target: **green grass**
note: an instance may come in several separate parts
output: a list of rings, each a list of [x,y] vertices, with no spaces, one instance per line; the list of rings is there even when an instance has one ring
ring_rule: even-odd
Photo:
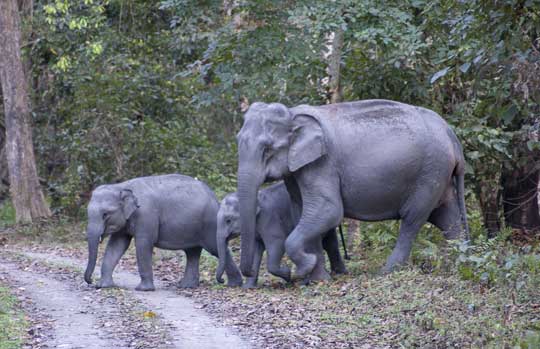
[[[0,228],[7,227],[12,225],[15,224],[15,211],[13,206],[11,202],[6,200],[2,203],[0,203]]]
[[[0,349],[14,349],[22,347],[24,340],[24,335],[28,326],[28,324],[22,312],[17,305],[17,300],[10,292],[8,288],[0,285]]]

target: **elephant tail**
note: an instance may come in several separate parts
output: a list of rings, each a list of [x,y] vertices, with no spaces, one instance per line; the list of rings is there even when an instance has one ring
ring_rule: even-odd
[[[457,197],[458,204],[461,220],[462,227],[465,233],[465,239],[470,241],[470,234],[469,229],[466,212],[465,199],[465,187],[464,183],[465,167],[465,161],[460,148],[461,159],[460,157],[453,174],[455,182]]]

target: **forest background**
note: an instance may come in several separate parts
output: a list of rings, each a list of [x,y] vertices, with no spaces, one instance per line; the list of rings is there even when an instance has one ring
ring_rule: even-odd
[[[469,211],[491,238],[505,226],[533,237],[539,230],[538,189],[540,165],[540,1],[530,0],[483,1],[441,1],[421,0],[399,1],[197,1],[183,0],[145,1],[129,0],[40,1],[20,0],[23,60],[30,98],[33,139],[40,182],[54,214],[82,219],[91,190],[98,185],[150,174],[180,172],[206,181],[219,196],[235,190],[236,158],[235,135],[241,125],[243,112],[253,101],[280,102],[288,106],[383,98],[423,106],[437,111],[453,126],[464,146],[467,163],[467,196]],[[5,124],[0,120],[1,201],[8,198],[9,177],[5,160]],[[14,218],[14,211],[5,200],[2,216]]]
[[[220,287],[214,282],[215,258],[202,258],[202,288],[189,294],[218,314],[236,314],[221,321],[255,325],[245,333],[252,336],[265,323],[265,347],[319,347],[322,340],[340,347],[378,346],[441,347],[540,347],[540,227],[539,201],[540,153],[540,0],[415,0],[255,1],[233,0],[0,0],[0,155],[0,247],[0,258],[14,259],[13,248],[24,254],[29,250],[87,258],[84,238],[86,205],[95,186],[147,175],[178,172],[205,180],[220,198],[236,189],[236,136],[248,105],[256,101],[314,105],[374,98],[390,99],[434,109],[452,126],[462,143],[466,160],[466,200],[472,240],[445,242],[440,231],[426,224],[416,240],[408,268],[382,277],[377,272],[396,241],[398,222],[345,222],[349,274],[310,287],[283,285],[267,274],[261,277],[261,288],[255,292]],[[154,254],[155,270],[162,278],[181,275],[182,254],[159,253]],[[6,326],[0,316],[0,328],[12,328],[11,335],[22,343],[19,327]],[[0,287],[0,313],[10,316],[2,294],[9,290]],[[135,268],[134,250],[130,250],[124,267]],[[81,273],[73,273],[73,279],[81,281]],[[238,256],[238,246],[232,243],[233,253]]]

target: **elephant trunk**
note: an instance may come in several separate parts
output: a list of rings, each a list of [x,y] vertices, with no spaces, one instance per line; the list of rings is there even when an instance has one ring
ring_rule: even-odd
[[[228,246],[227,242],[228,236],[228,231],[222,222],[218,218],[219,224],[218,222],[217,243],[217,248],[218,252],[219,262],[216,272],[216,280],[220,283],[224,282],[222,276],[225,270],[227,255]]]
[[[256,218],[257,196],[258,190],[264,179],[254,171],[244,171],[240,168],[238,178],[238,192],[240,219],[241,237],[241,259],[240,268],[243,275],[249,278],[255,274],[252,268],[255,250],[255,245],[256,239],[255,234]]]
[[[88,284],[92,284],[92,275],[94,271],[97,259],[98,252],[98,248],[103,230],[97,227],[92,227],[94,228],[89,227],[87,235],[88,239],[88,248],[89,254],[87,267],[84,275],[84,279]]]

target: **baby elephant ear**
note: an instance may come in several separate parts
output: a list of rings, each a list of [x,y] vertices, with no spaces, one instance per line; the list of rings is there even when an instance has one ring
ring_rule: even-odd
[[[296,116],[293,121],[293,130],[288,156],[288,162],[289,170],[293,172],[314,161],[321,157],[327,153],[325,137],[322,127],[317,119],[310,115],[301,114]]]
[[[131,216],[139,206],[137,200],[132,191],[133,190],[127,189],[123,189],[120,194],[121,200],[122,210],[127,221]]]

